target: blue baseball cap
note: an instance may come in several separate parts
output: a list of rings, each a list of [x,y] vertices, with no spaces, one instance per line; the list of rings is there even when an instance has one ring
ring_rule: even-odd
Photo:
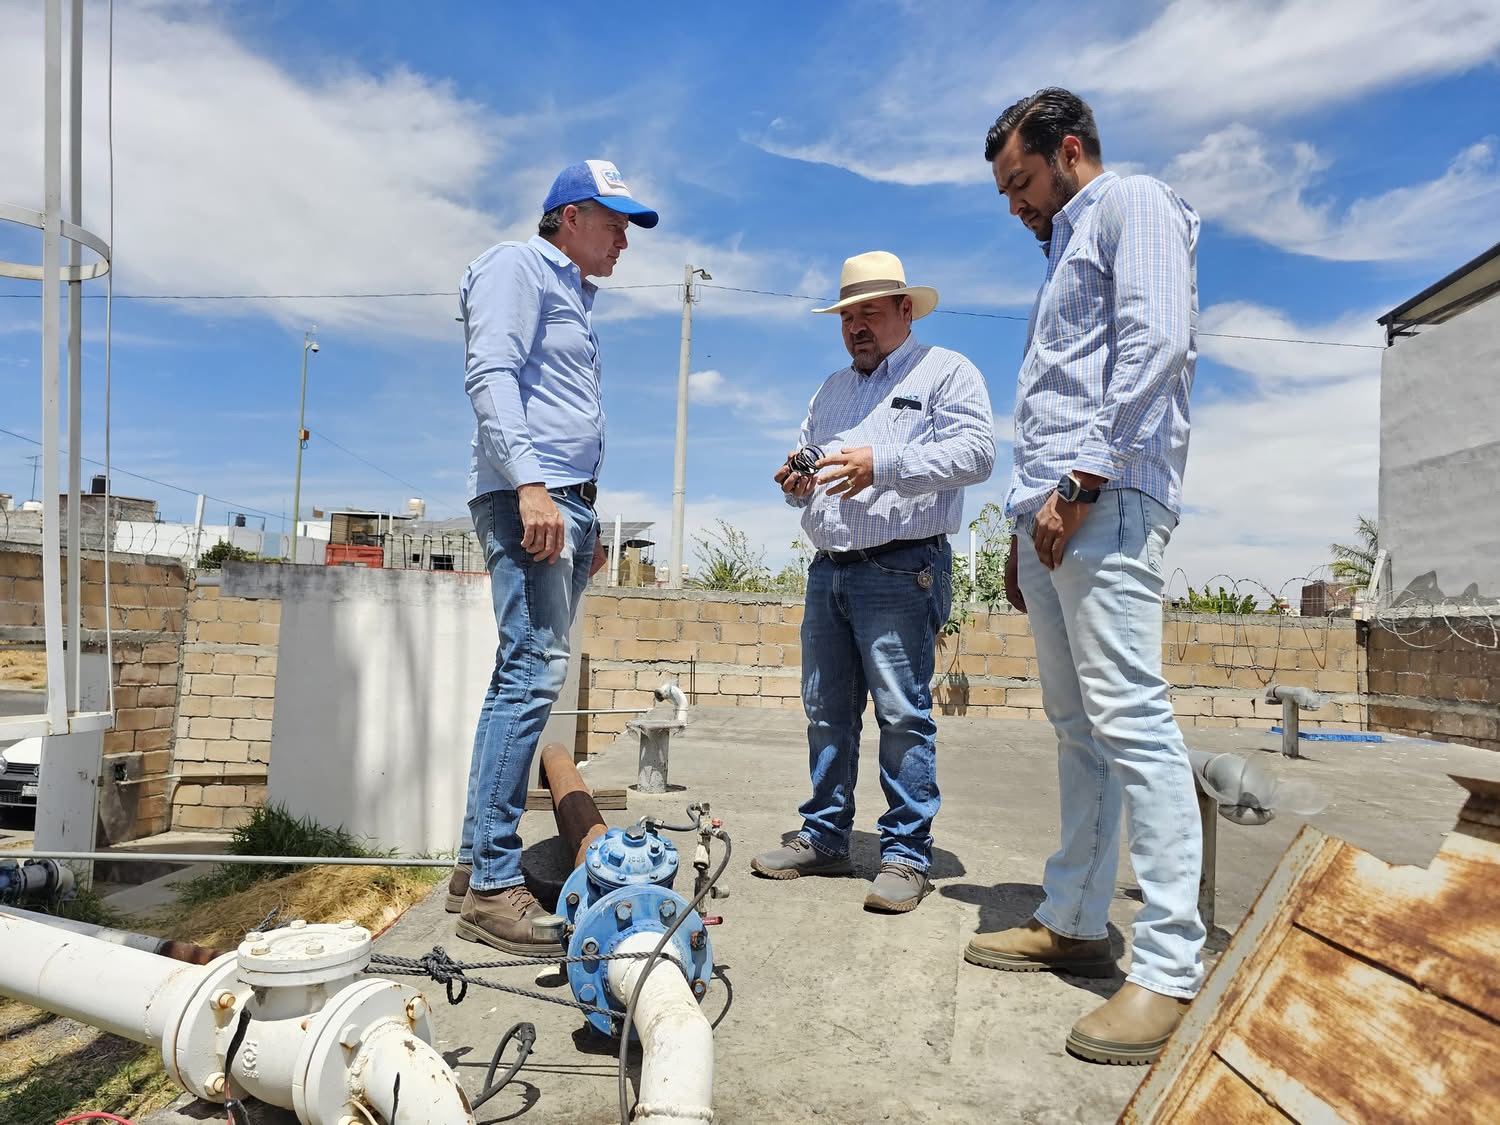
[[[656,226],[659,221],[659,214],[630,197],[629,190],[615,165],[611,161],[589,160],[566,167],[555,179],[542,208],[543,214],[557,207],[586,200],[591,200],[628,217],[630,221],[648,229]]]

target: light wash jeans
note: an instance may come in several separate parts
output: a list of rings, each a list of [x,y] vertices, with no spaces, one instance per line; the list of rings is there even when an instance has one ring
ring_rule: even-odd
[[[807,716],[812,794],[799,810],[805,822],[799,835],[824,855],[847,856],[854,819],[862,715],[867,699],[872,697],[879,730],[879,777],[889,808],[877,821],[882,859],[925,871],[930,867],[933,821],[940,803],[936,774],[936,724],[931,715],[931,692],[937,632],[948,618],[951,602],[951,547],[944,543],[898,549],[867,561],[838,564],[820,554],[809,568],[804,617],[801,629],[803,702]]]
[[[1036,645],[1045,712],[1058,733],[1062,847],[1045,864],[1045,899],[1035,916],[1047,928],[1068,938],[1104,938],[1118,868],[1121,812],[1125,813],[1130,857],[1144,901],[1132,925],[1130,982],[1171,997],[1191,998],[1201,985],[1204,930],[1197,907],[1202,851],[1201,829],[1190,763],[1161,672],[1163,555],[1176,521],[1167,508],[1138,490],[1105,491],[1068,544],[1062,564],[1050,573],[1043,567],[1030,540],[1032,518],[1018,520],[1018,573]]]
[[[480,711],[472,753],[459,862],[473,864],[470,886],[477,890],[494,890],[522,883],[521,842],[517,829],[524,807],[531,765],[542,731],[567,675],[571,626],[589,578],[598,534],[598,523],[593,510],[574,491],[555,489],[550,492],[564,519],[566,544],[560,559],[538,564],[520,545],[524,533],[515,491],[495,491],[476,498],[469,504],[477,536],[484,549],[499,637],[494,671]]]

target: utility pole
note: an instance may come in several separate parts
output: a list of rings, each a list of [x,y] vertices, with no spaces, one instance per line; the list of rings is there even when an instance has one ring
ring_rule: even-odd
[[[42,455],[33,455],[23,459],[30,461],[33,470],[33,474],[29,500],[36,501],[36,478],[39,465],[42,459]]]
[[[691,341],[691,329],[694,276],[700,277],[705,281],[712,280],[712,275],[687,263],[684,268],[683,307],[680,349],[674,466],[673,515],[672,542],[668,588],[681,589],[684,548],[685,502],[685,476],[688,396]]]
[[[294,490],[294,508],[290,542],[289,557],[294,564],[297,560],[298,523],[300,519],[300,489],[302,465],[302,455],[310,435],[305,426],[305,401],[307,377],[308,355],[319,351],[319,345],[314,339],[316,328],[314,326],[304,334],[301,371],[301,392],[299,411],[298,441]]]

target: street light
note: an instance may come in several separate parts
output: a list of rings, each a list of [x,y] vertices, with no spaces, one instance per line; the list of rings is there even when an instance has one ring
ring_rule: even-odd
[[[684,269],[683,309],[681,334],[674,467],[673,516],[672,541],[668,587],[674,589],[682,586],[683,544],[685,517],[685,473],[691,330],[691,312],[693,300],[693,284],[695,276],[705,281],[712,281],[712,275],[706,270],[687,264]]]
[[[307,376],[308,354],[319,352],[319,346],[314,338],[316,330],[314,326],[304,334],[301,371],[301,393],[299,405],[299,430],[294,491],[294,516],[290,541],[290,559],[294,564],[297,560],[296,542],[298,535],[298,525],[300,521],[300,490],[302,463],[302,455],[310,435],[305,426],[305,403]]]

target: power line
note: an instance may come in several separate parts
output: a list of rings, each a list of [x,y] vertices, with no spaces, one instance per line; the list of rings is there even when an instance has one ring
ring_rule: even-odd
[[[114,294],[113,301],[225,301],[342,300],[392,299],[442,297],[452,299],[457,298],[457,293],[445,291],[408,291],[404,292],[372,292],[276,294]],[[1384,345],[1338,341],[1208,332],[1198,332],[1199,337],[1210,338],[1384,351]],[[817,302],[831,301],[829,297],[731,286],[712,283],[700,283],[697,287],[739,293]],[[1000,320],[1024,323],[1030,318],[1021,315],[941,308],[934,310],[936,314]],[[599,287],[605,292],[654,289],[681,288],[680,283],[648,283],[644,284]],[[39,299],[40,294],[22,293],[0,293],[0,299]],[[85,294],[85,299],[106,299],[104,294]]]
[[[224,505],[232,510],[264,516],[271,519],[281,519],[282,516],[233,501],[137,473],[110,464],[107,468],[110,472],[124,475],[192,496],[202,495],[207,499]],[[0,427],[0,433],[39,446],[43,443],[37,439]],[[103,467],[106,463],[87,457],[80,457],[80,460]]]

